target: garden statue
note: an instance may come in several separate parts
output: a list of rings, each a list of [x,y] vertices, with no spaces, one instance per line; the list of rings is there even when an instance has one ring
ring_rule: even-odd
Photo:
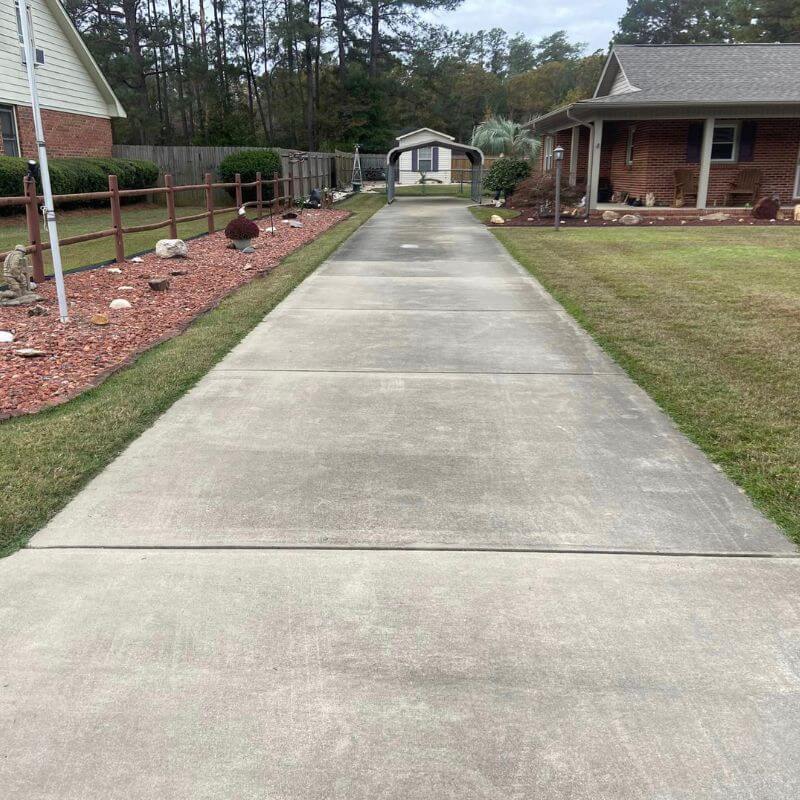
[[[31,285],[32,267],[26,255],[26,249],[24,245],[18,245],[6,256],[3,267],[3,282],[6,288],[0,292],[0,305],[20,305],[41,301],[42,297],[32,292]]]

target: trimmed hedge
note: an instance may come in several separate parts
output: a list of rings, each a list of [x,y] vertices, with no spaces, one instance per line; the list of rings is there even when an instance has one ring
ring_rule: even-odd
[[[223,159],[219,166],[219,172],[222,183],[234,182],[236,173],[240,173],[242,182],[246,183],[255,181],[257,172],[261,172],[262,180],[272,180],[274,172],[281,173],[280,157],[274,150],[244,150],[230,155]],[[243,189],[243,197],[244,201],[254,201],[256,197],[255,189]],[[271,187],[265,187],[263,199],[267,200],[272,199]],[[230,196],[235,196],[235,189],[229,189]]]
[[[52,188],[55,195],[107,191],[109,174],[117,174],[120,189],[139,189],[153,187],[158,180],[159,169],[154,163],[147,161],[110,158],[72,158],[64,159],[54,158],[49,161]],[[0,155],[0,196],[21,196],[23,192],[23,180],[27,172],[27,163],[26,159]]]
[[[496,192],[503,192],[507,195],[512,194],[518,184],[530,174],[531,166],[529,161],[504,156],[493,163],[485,177],[484,184],[486,188]]]

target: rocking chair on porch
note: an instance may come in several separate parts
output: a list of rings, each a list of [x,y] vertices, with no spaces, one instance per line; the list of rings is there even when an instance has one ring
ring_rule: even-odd
[[[682,207],[687,205],[687,201],[692,201],[696,203],[698,195],[698,177],[693,169],[689,168],[679,168],[674,171],[674,196],[673,205],[676,207]]]
[[[736,200],[743,201],[747,204],[755,203],[759,194],[762,175],[760,169],[742,169],[737,174],[735,178],[731,183],[726,199],[726,205],[731,206],[737,205]]]

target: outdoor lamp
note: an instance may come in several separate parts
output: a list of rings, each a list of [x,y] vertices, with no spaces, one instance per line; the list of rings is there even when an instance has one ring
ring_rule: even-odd
[[[555,161],[555,187],[554,210],[554,227],[557,232],[560,228],[561,202],[560,197],[562,165],[564,154],[564,148],[559,145],[554,149],[553,153]]]
[[[35,160],[32,159],[27,161],[27,176],[31,179],[38,184],[41,182],[40,171],[38,164]]]

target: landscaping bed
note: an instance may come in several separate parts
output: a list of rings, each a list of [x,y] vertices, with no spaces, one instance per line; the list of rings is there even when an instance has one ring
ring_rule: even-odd
[[[0,418],[34,412],[51,405],[61,403],[95,385],[152,346],[176,334],[235,289],[272,270],[285,257],[350,215],[344,210],[306,210],[300,218],[304,227],[295,229],[275,218],[275,236],[268,234],[269,220],[260,220],[261,235],[254,240],[255,252],[247,255],[228,248],[222,231],[190,242],[188,258],[159,259],[153,252],[136,262],[68,274],[65,279],[69,305],[69,323],[59,323],[54,281],[48,281],[35,290],[45,298],[39,305],[48,313],[30,317],[29,306],[0,308],[0,330],[13,332],[15,341],[0,344]],[[149,280],[167,277],[171,283],[166,291],[155,291],[149,287]],[[24,358],[14,352],[28,347],[45,353],[40,357]],[[132,308],[113,310],[109,307],[112,299],[127,299]],[[97,315],[106,315],[109,324],[99,325],[91,321]]]
[[[668,215],[659,215],[648,208],[646,213],[640,214],[642,221],[630,227],[711,227],[728,226],[741,227],[746,225],[763,226],[800,227],[800,223],[795,222],[790,218],[786,219],[766,220],[753,218],[748,212],[731,216],[728,220],[706,219],[698,216],[696,210],[688,210],[686,216],[675,216],[673,212]],[[534,208],[512,208],[519,215],[505,219],[504,226],[523,227],[554,227],[554,217],[539,218]],[[561,223],[564,228],[609,227],[627,227],[618,220],[608,221],[599,215],[590,217],[588,221],[583,217],[562,216]],[[625,214],[636,215],[642,210],[632,206],[629,212],[619,212],[620,218]],[[486,222],[491,227],[495,227],[494,223]],[[707,214],[712,214],[714,210],[708,210]]]

